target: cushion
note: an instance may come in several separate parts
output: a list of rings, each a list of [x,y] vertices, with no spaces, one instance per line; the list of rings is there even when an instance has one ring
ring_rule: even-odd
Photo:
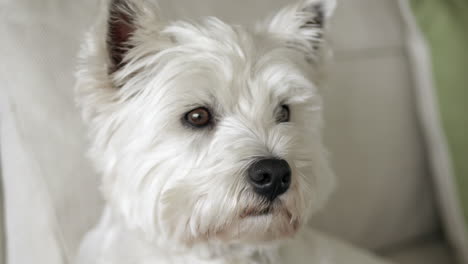
[[[403,264],[454,264],[458,263],[454,257],[454,252],[442,238],[438,237],[432,237],[427,239],[406,245],[406,247],[391,251],[384,254],[386,257],[396,263]]]
[[[95,220],[100,211],[101,199],[97,191],[98,179],[91,170],[89,163],[84,157],[85,150],[84,133],[73,99],[73,70],[75,66],[75,56],[83,31],[89,24],[93,17],[94,1],[64,1],[58,0],[38,1],[0,1],[1,18],[0,27],[0,56],[3,60],[0,65],[2,126],[1,141],[3,179],[8,263],[65,263],[75,250],[83,234]]]

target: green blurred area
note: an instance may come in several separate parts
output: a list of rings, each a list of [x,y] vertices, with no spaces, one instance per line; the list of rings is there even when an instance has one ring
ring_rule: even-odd
[[[460,198],[462,202],[466,222],[468,226],[468,0],[412,0],[412,6],[418,22],[429,43],[432,55],[433,69],[442,123],[446,135],[453,161],[454,171],[456,175]]]

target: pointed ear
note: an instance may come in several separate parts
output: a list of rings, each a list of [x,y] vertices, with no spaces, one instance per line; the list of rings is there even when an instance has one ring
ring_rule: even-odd
[[[107,27],[108,27],[107,36],[107,46],[111,64],[109,71],[114,72],[122,66],[122,62],[125,55],[132,47],[129,41],[136,29],[135,20],[136,12],[135,14],[135,9],[129,1],[123,0],[112,0],[110,2],[108,22]]]
[[[146,0],[110,0],[109,13],[107,24],[107,47],[111,64],[109,69],[110,73],[114,72],[121,68],[124,64],[124,60],[125,56],[134,46],[132,39],[138,29],[142,29],[146,25],[150,25],[154,27],[160,24],[158,11],[158,7],[154,2]]]
[[[292,48],[305,52],[307,56],[314,57],[322,45],[324,37],[324,33],[336,5],[336,0],[304,0],[296,4],[287,7],[283,9],[271,18],[266,25],[267,31],[285,40],[287,45]]]

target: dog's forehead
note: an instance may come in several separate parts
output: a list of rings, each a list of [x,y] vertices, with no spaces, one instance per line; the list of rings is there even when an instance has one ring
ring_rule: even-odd
[[[123,83],[122,94],[128,94],[129,99],[135,94],[144,94],[146,99],[153,101],[148,107],[161,107],[171,105],[186,109],[197,106],[218,106],[227,112],[236,109],[248,109],[254,105],[267,113],[272,113],[271,108],[283,104],[291,104],[303,102],[315,95],[316,89],[304,69],[304,59],[268,34],[226,24],[212,17],[201,24],[178,22],[167,27],[164,32],[171,40],[164,49],[160,49],[160,40],[152,35],[146,35],[129,53],[128,63],[114,76]]]
[[[230,102],[248,98],[258,100],[266,98],[278,101],[294,100],[294,97],[308,97],[313,92],[312,85],[306,76],[299,62],[295,61],[296,57],[290,55],[295,53],[267,34],[238,26],[231,26],[215,18],[208,18],[201,24],[194,24],[179,22],[167,28],[165,32],[172,35],[178,44],[173,50],[177,55],[173,60],[179,60],[188,73],[193,73],[186,79],[197,80],[201,82],[191,82],[199,90],[206,90],[219,100],[225,98]]]

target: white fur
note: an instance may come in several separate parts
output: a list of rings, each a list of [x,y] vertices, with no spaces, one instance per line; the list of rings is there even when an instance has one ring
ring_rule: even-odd
[[[77,97],[90,133],[91,145],[90,156],[102,177],[102,192],[107,202],[101,221],[83,240],[78,262],[83,264],[178,263],[312,263],[311,258],[320,259],[320,252],[308,251],[306,224],[311,213],[323,205],[334,184],[321,138],[322,102],[317,90],[317,73],[323,48],[316,50],[312,47],[322,43],[323,28],[301,27],[316,12],[306,7],[322,5],[327,19],[334,8],[334,0],[308,0],[286,8],[265,22],[252,29],[228,25],[215,18],[207,18],[199,23],[178,22],[164,23],[159,19],[156,5],[144,0],[126,0],[132,3],[136,27],[131,43],[134,47],[125,56],[125,66],[110,75],[108,70],[110,62],[106,45],[106,35],[109,3],[105,1],[99,21],[88,35],[80,56],[81,61],[77,75]],[[246,168],[260,157],[277,157],[287,160],[293,170],[290,190],[279,197],[271,214],[261,216],[241,217],[245,210],[262,208],[262,201],[250,188],[245,179]],[[216,118],[214,128],[195,130],[182,125],[181,118],[185,113],[198,106],[209,106]],[[290,105],[292,121],[287,123],[275,123],[275,115],[282,104]],[[312,256],[298,256],[290,253],[301,249]]]

